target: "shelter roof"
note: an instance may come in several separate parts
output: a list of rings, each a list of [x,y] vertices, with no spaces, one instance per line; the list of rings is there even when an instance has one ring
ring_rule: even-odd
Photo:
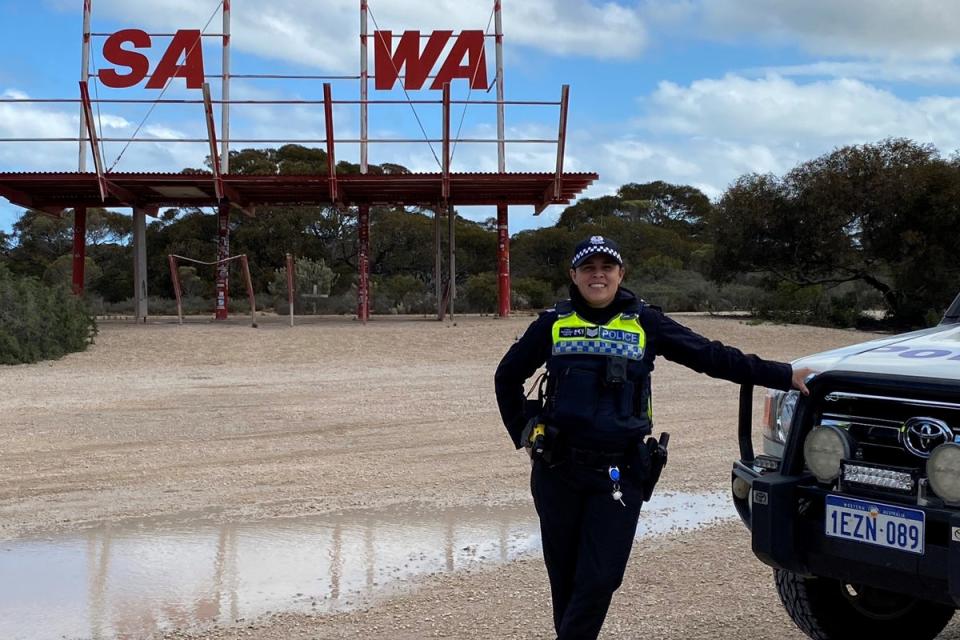
[[[19,206],[50,211],[78,206],[97,207],[120,207],[213,206],[217,204],[215,177],[210,174],[136,173],[107,173],[107,198],[102,200],[97,173],[0,173],[0,195]],[[226,174],[222,176],[224,191],[230,201],[242,207],[261,205],[331,205],[333,193],[338,194],[337,204],[350,205],[399,204],[410,205],[435,205],[443,201],[444,174],[440,173],[406,173],[402,174],[337,174],[334,180],[328,175],[254,175]],[[567,204],[598,178],[597,173],[565,173],[559,176],[559,198],[555,189],[557,173],[449,173],[448,202],[453,205],[534,205],[539,213],[548,204]]]

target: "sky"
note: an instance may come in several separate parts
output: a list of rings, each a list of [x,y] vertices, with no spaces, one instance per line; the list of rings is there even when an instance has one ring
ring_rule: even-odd
[[[571,86],[564,170],[597,172],[600,178],[583,196],[611,195],[622,183],[660,180],[696,186],[715,199],[743,173],[783,173],[836,147],[902,137],[935,145],[945,157],[960,149],[960,12],[953,0],[502,0],[506,100],[558,101],[563,83]],[[358,76],[360,63],[360,0],[274,0],[270,3],[232,0],[232,74]],[[82,0],[0,0],[0,98],[77,98],[81,65]],[[116,171],[173,171],[203,165],[207,145],[163,142],[176,137],[206,138],[201,105],[103,104],[96,115],[103,136],[144,140],[131,144],[105,142],[104,161]],[[217,0],[93,0],[92,32],[109,34],[130,27],[158,33],[187,29],[223,30]],[[370,30],[481,30],[493,33],[492,0],[370,0]],[[232,138],[323,139],[323,105],[234,105],[231,116]],[[78,137],[80,108],[71,104],[0,103],[0,137]],[[388,104],[370,106],[370,137],[380,139],[420,139],[441,136],[441,114],[438,105]],[[0,142],[0,171],[77,171],[77,144]],[[233,79],[232,99],[319,100],[324,95],[321,81]],[[559,115],[557,106],[506,106],[506,137],[514,139],[557,139]],[[424,143],[371,143],[370,163],[399,163],[415,171],[438,171],[439,146]],[[488,105],[453,106],[453,132],[470,139],[496,138],[496,109]],[[555,144],[507,144],[507,171],[554,171],[556,160]],[[496,144],[459,143],[453,149],[452,171],[496,171]],[[555,224],[564,206],[555,204],[536,218],[530,205],[510,209],[510,232]],[[339,104],[334,113],[336,137],[346,139],[359,137],[359,107]],[[131,89],[111,89],[94,82],[90,91],[102,98],[160,98],[161,91],[142,88],[146,81]],[[439,100],[437,91],[375,91],[371,82],[370,99]],[[204,38],[203,62],[208,76],[221,72],[220,39]],[[495,100],[495,91],[471,90],[463,79],[452,85],[453,99]],[[164,98],[199,98],[201,93],[175,78],[162,94]],[[8,231],[23,211],[0,197],[0,231]],[[358,80],[331,80],[334,98],[357,99]],[[91,74],[111,65],[102,55],[104,37],[93,38]],[[344,143],[337,146],[337,160],[359,161],[359,145]],[[171,39],[157,36],[147,54],[155,65]],[[478,221],[495,214],[489,207],[459,208],[460,213]],[[488,81],[496,77],[494,42],[488,38],[486,56]],[[214,99],[220,96],[220,80],[211,78]]]

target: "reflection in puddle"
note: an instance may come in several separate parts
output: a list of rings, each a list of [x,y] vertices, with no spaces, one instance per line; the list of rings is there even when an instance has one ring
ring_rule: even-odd
[[[0,638],[31,640],[68,638],[119,639],[142,637],[156,631],[212,623],[229,625],[280,610],[324,612],[346,610],[402,587],[416,577],[439,572],[449,572],[485,563],[503,563],[540,552],[538,524],[532,506],[476,508],[470,510],[418,511],[396,509],[219,525],[150,520],[136,525],[108,525],[76,534],[0,543]],[[726,493],[706,494],[663,494],[643,508],[637,538],[701,526],[736,516]]]

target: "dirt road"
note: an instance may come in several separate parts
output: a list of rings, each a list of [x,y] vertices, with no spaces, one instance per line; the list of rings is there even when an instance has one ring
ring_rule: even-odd
[[[281,318],[252,329],[244,324],[104,323],[92,349],[46,364],[0,368],[0,542],[155,516],[209,522],[235,522],[416,504],[463,509],[528,503],[528,462],[510,444],[496,411],[491,375],[501,355],[530,321],[529,316],[504,320],[472,317],[446,323],[414,318],[378,318],[365,327],[345,319],[319,319],[289,329]],[[636,553],[603,634],[603,638],[717,638],[750,635],[756,638],[800,638],[781,612],[766,569],[752,558],[746,534],[736,522],[689,533],[668,535]],[[235,638],[548,638],[547,586],[540,561],[532,559],[428,578],[412,590],[358,611],[320,616],[280,614],[227,627],[168,631],[168,637]],[[654,375],[657,427],[671,431],[672,462],[662,482],[663,491],[726,491],[731,461],[736,457],[735,427],[737,388],[660,360]],[[802,327],[746,324],[736,319],[677,317],[701,333],[775,360],[865,340],[863,333]]]

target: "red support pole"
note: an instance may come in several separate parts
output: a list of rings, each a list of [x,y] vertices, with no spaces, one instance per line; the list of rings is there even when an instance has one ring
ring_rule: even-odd
[[[82,296],[84,292],[85,262],[86,236],[86,217],[87,211],[86,207],[76,207],[74,217],[73,248],[72,275],[72,289],[74,294],[78,296]]]
[[[498,315],[502,317],[508,317],[510,313],[511,303],[510,269],[509,264],[509,248],[510,238],[508,228],[508,205],[500,202],[497,207],[498,255],[498,300],[499,304]]]
[[[229,203],[224,201],[220,205],[218,211],[218,243],[216,281],[216,303],[215,320],[226,320],[228,316],[227,306],[229,290],[229,267],[226,261],[230,256],[229,239],[229,219],[230,207]]]
[[[358,317],[364,325],[369,319],[370,315],[369,274],[369,234],[370,226],[368,205],[359,205],[358,210],[358,230],[359,250],[358,265],[359,275],[358,298]]]

